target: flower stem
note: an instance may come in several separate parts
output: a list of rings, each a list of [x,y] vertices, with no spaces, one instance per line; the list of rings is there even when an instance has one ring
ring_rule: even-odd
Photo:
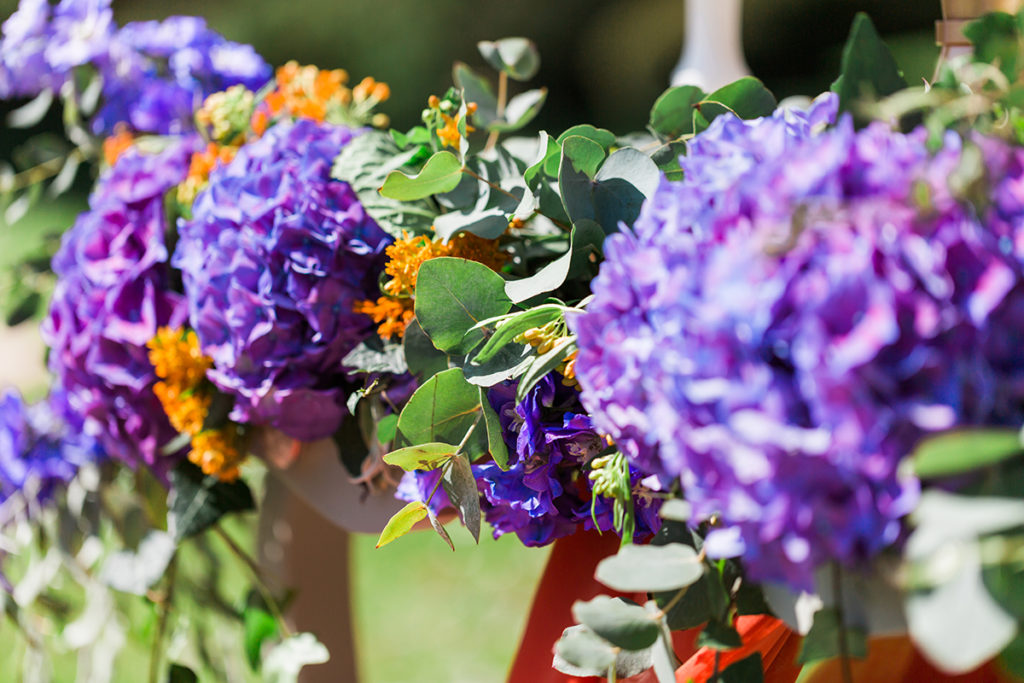
[[[176,582],[178,556],[175,551],[167,570],[167,587],[166,594],[159,603],[160,613],[156,628],[150,657],[149,678],[150,683],[158,683],[164,639]]]
[[[841,569],[837,561],[832,563],[832,570],[833,590],[838,628],[838,642],[841,674],[843,683],[853,683],[849,649],[843,602]]]
[[[220,537],[233,553],[247,566],[255,581],[256,586],[269,610],[277,622],[285,638],[291,637],[293,633],[287,623],[278,602],[274,597],[269,587],[261,569],[258,565],[227,533],[220,525],[213,527],[214,532]]]
[[[504,117],[507,99],[508,75],[504,70],[499,73],[497,100],[496,105],[496,114],[499,119]],[[495,130],[491,132],[485,145],[485,151],[494,148],[500,135],[499,131]]]

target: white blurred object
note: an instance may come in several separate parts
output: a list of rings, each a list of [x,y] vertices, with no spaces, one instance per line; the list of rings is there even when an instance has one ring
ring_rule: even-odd
[[[298,442],[276,430],[267,429],[258,437],[261,442],[253,448],[265,461],[270,472],[284,483],[292,493],[338,527],[352,532],[379,534],[391,516],[403,506],[405,502],[396,500],[391,491],[371,493],[363,486],[354,482],[341,462],[337,447],[332,439],[327,438],[311,443]]]
[[[695,85],[709,92],[751,73],[745,61],[742,45],[742,0],[684,0],[686,21],[684,45],[680,60],[671,75],[671,85]]]

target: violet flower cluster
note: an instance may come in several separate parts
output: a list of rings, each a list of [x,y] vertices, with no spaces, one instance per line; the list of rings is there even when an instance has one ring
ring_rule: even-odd
[[[104,456],[103,451],[96,440],[85,431],[80,416],[70,410],[63,392],[55,391],[45,400],[29,406],[15,390],[7,390],[0,398],[0,503],[17,494],[29,496],[41,502],[49,501],[57,487],[70,481],[83,465],[101,460]]]
[[[172,263],[182,271],[192,321],[205,353],[215,361],[209,377],[236,400],[232,420],[272,425],[300,440],[313,440],[333,433],[346,413],[346,372],[341,360],[374,331],[371,318],[353,311],[355,301],[375,297],[390,238],[367,214],[348,184],[330,178],[332,161],[355,133],[345,128],[303,120],[275,125],[261,138],[242,147],[233,161],[212,171],[208,187],[195,200],[192,220],[180,222],[180,239]]]
[[[96,436],[106,451],[113,457],[135,464],[143,462],[162,471],[168,458],[160,458],[160,450],[176,436],[153,389],[156,378],[145,347],[162,325],[181,326],[187,318],[186,301],[171,289],[171,273],[165,235],[167,228],[163,194],[185,178],[194,143],[179,139],[158,154],[144,154],[134,148],[123,154],[101,177],[90,199],[90,207],[65,235],[52,266],[58,278],[47,317],[42,324],[43,339],[51,349],[48,363],[72,410],[84,418],[86,431]]]
[[[109,0],[63,0],[54,7],[46,0],[21,0],[18,9],[4,22],[0,48],[0,98],[32,97],[44,91],[58,92],[70,80],[73,69],[87,65],[95,68],[102,80],[102,105],[91,121],[95,133],[108,134],[122,121],[137,132],[176,133],[191,129],[193,112],[207,95],[239,83],[256,90],[269,80],[272,70],[251,46],[230,42],[207,27],[204,20],[194,17],[171,17],[163,21],[135,22],[118,29],[114,22]]]
[[[663,182],[632,229],[610,237],[588,310],[569,322],[581,347],[576,366],[583,402],[595,421],[645,471],[679,478],[699,520],[718,514],[723,525],[707,537],[709,555],[742,556],[755,579],[784,581],[797,588],[811,588],[814,569],[829,560],[858,563],[899,539],[904,517],[916,501],[918,483],[900,472],[899,464],[924,434],[961,425],[1020,425],[1024,418],[1024,355],[1019,353],[1024,317],[1024,152],[990,140],[978,140],[994,183],[991,208],[981,212],[954,194],[948,181],[961,161],[963,142],[951,133],[934,156],[927,151],[925,131],[902,135],[879,123],[855,133],[849,118],[824,131],[836,108],[829,97],[803,115],[782,113],[750,123],[723,116],[690,143],[682,183]]]
[[[525,546],[534,547],[546,545],[561,537],[573,534],[581,525],[588,529],[597,528],[604,532],[613,530],[613,500],[599,496],[592,511],[593,492],[584,465],[606,448],[606,443],[592,426],[590,418],[584,414],[576,390],[557,384],[549,374],[535,386],[519,404],[515,400],[516,388],[514,384],[497,385],[489,391],[489,401],[498,415],[509,452],[508,470],[503,470],[494,463],[474,465],[473,470],[482,496],[481,508],[495,538],[514,532]],[[429,472],[410,472],[405,475],[397,493],[399,498],[407,500],[426,500],[437,484],[440,470]],[[659,528],[658,500],[638,493],[633,500],[636,517],[635,538],[647,538]],[[429,503],[435,513],[449,505],[445,492],[439,488]],[[635,491],[639,491],[639,473],[633,472],[632,482]]]

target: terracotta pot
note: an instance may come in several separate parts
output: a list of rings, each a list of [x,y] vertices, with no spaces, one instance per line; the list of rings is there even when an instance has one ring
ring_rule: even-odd
[[[941,0],[943,20],[936,22],[936,41],[942,48],[941,60],[968,52],[971,44],[963,35],[963,27],[971,21],[987,13],[999,11],[1010,13],[1015,13],[1024,7],[1024,0]]]

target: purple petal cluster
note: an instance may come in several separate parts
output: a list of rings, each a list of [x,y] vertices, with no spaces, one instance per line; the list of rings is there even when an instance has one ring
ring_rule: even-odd
[[[723,116],[690,144],[682,183],[663,182],[631,230],[610,237],[589,309],[569,322],[581,348],[575,369],[596,428],[611,435],[638,466],[651,473],[679,477],[699,519],[717,514],[725,525],[708,536],[709,554],[743,556],[754,578],[785,581],[798,588],[810,588],[814,568],[829,560],[857,563],[899,539],[902,518],[915,503],[918,483],[899,472],[899,464],[924,434],[961,425],[1020,425],[1024,418],[1024,356],[1019,353],[1024,321],[1024,153],[995,141],[977,140],[991,174],[991,208],[980,210],[957,197],[948,180],[962,161],[964,142],[950,134],[937,154],[928,153],[924,131],[903,135],[877,123],[857,133],[847,118],[828,130],[819,125],[834,115],[834,101],[826,98],[805,115],[783,114],[749,123]]]
[[[52,265],[58,278],[48,314],[42,328],[44,341],[51,347],[49,366],[66,393],[69,407],[84,418],[86,430],[97,437],[107,453],[133,465],[142,462],[161,469],[168,458],[160,458],[160,449],[176,435],[152,389],[156,379],[145,345],[162,325],[178,326],[184,323],[188,314],[184,297],[171,291],[171,273],[165,237],[168,228],[163,195],[186,177],[193,142],[178,140],[159,153],[144,154],[135,149],[129,150],[101,177],[90,199],[90,207],[66,234]]]
[[[369,317],[352,311],[355,301],[375,297],[390,237],[369,217],[348,185],[329,177],[333,159],[355,133],[346,128],[301,120],[275,125],[266,135],[242,148],[233,161],[212,171],[208,188],[196,198],[192,220],[181,222],[179,243],[172,263],[181,270],[190,306],[191,324],[215,366],[208,375],[221,389],[236,398],[233,420],[273,425],[299,440],[313,440],[333,433],[345,414],[347,372],[340,361],[374,330]]]
[[[31,97],[47,90],[58,91],[76,67],[91,65],[102,77],[102,104],[91,124],[97,134],[111,133],[117,123],[125,123],[136,131],[165,134],[191,130],[193,113],[207,95],[240,84],[256,90],[269,80],[272,70],[251,46],[230,42],[209,28],[201,18],[177,16],[164,20],[130,23],[119,29],[114,22],[109,0],[63,0],[54,7],[46,0],[21,0],[18,9],[4,22],[0,48],[0,98]]]
[[[494,463],[474,466],[474,472],[483,495],[482,509],[495,537],[514,532],[526,546],[544,546],[558,538],[573,534],[581,523],[586,528],[598,528],[603,531],[613,530],[613,508],[611,499],[599,497],[592,514],[592,487],[583,466],[607,446],[582,410],[576,390],[556,383],[552,375],[548,375],[529,391],[521,403],[515,403],[515,385],[499,385],[490,390],[489,399],[499,418],[509,451],[509,468],[503,471]],[[636,537],[647,537],[658,528],[657,507],[652,499],[636,496],[633,503],[637,514]]]
[[[27,405],[15,390],[7,390],[0,398],[0,502],[18,493],[35,496],[40,501],[48,500],[58,485],[68,482],[82,465],[100,460],[104,455],[97,441],[85,431],[80,417],[68,408],[65,394],[57,389],[46,400],[33,405]]]

